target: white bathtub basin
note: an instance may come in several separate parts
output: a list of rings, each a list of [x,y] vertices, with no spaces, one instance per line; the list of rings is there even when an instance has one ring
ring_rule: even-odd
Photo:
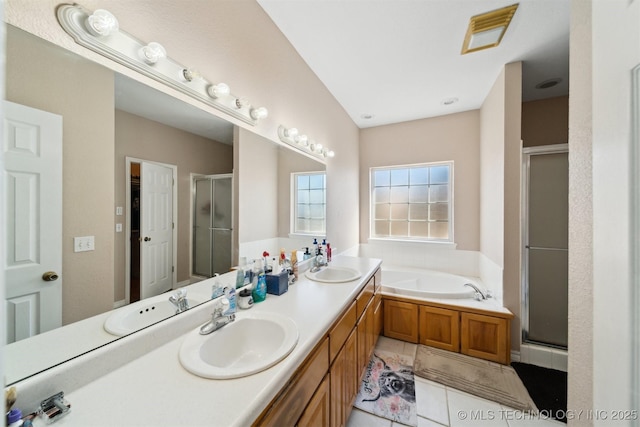
[[[248,376],[267,369],[276,364],[288,356],[295,347],[298,341],[298,330],[295,322],[288,317],[272,313],[263,313],[247,314],[243,313],[243,316],[215,331],[208,335],[200,335],[199,328],[188,335],[181,347],[179,357],[182,366],[190,372],[201,377],[213,379],[228,379]]]
[[[309,270],[305,273],[306,277],[314,281],[330,283],[339,283],[352,281],[361,278],[361,273],[355,269],[344,267],[329,266],[323,268],[317,272],[312,272]]]
[[[104,328],[108,333],[118,336],[123,336],[163,320],[176,314],[176,309],[174,305],[168,301],[169,294],[158,295],[158,296],[143,300],[115,310],[105,321]],[[210,299],[211,298],[204,295],[191,294],[187,296],[190,308],[193,307]]]

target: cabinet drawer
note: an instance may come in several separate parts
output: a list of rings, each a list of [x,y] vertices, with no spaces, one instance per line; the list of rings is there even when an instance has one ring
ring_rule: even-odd
[[[324,340],[311,356],[306,360],[302,367],[271,405],[267,412],[262,415],[254,425],[265,426],[294,426],[307,406],[319,385],[325,376],[329,368],[329,362],[328,353],[329,345],[328,338]]]
[[[334,325],[329,334],[329,357],[330,363],[332,363],[354,327],[356,323],[356,302],[353,302],[351,305],[343,315]]]

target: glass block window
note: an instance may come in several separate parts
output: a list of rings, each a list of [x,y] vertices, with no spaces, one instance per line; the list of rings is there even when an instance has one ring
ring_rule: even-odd
[[[453,162],[445,162],[402,166],[371,168],[371,229],[370,236],[375,238],[421,240],[453,242],[452,214]]]
[[[326,234],[326,176],[325,172],[317,172],[311,173],[292,173],[293,199],[293,211],[292,232],[298,234],[307,234],[319,236]]]

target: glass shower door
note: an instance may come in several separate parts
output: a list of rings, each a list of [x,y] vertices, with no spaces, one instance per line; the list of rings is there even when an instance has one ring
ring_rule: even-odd
[[[525,251],[525,279],[524,288],[525,300],[523,330],[524,341],[555,347],[567,348],[568,327],[568,152],[554,152],[529,154],[528,169],[528,198],[526,242]]]
[[[193,243],[193,274],[206,277],[211,277],[216,273],[224,273],[230,270],[232,259],[232,180],[231,175],[216,175],[195,179]]]

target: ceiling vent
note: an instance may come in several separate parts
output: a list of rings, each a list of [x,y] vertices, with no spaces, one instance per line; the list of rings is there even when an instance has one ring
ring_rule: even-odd
[[[501,41],[518,7],[518,3],[506,7],[482,14],[474,16],[470,19],[469,25],[464,40],[461,54],[464,54],[497,46]]]

